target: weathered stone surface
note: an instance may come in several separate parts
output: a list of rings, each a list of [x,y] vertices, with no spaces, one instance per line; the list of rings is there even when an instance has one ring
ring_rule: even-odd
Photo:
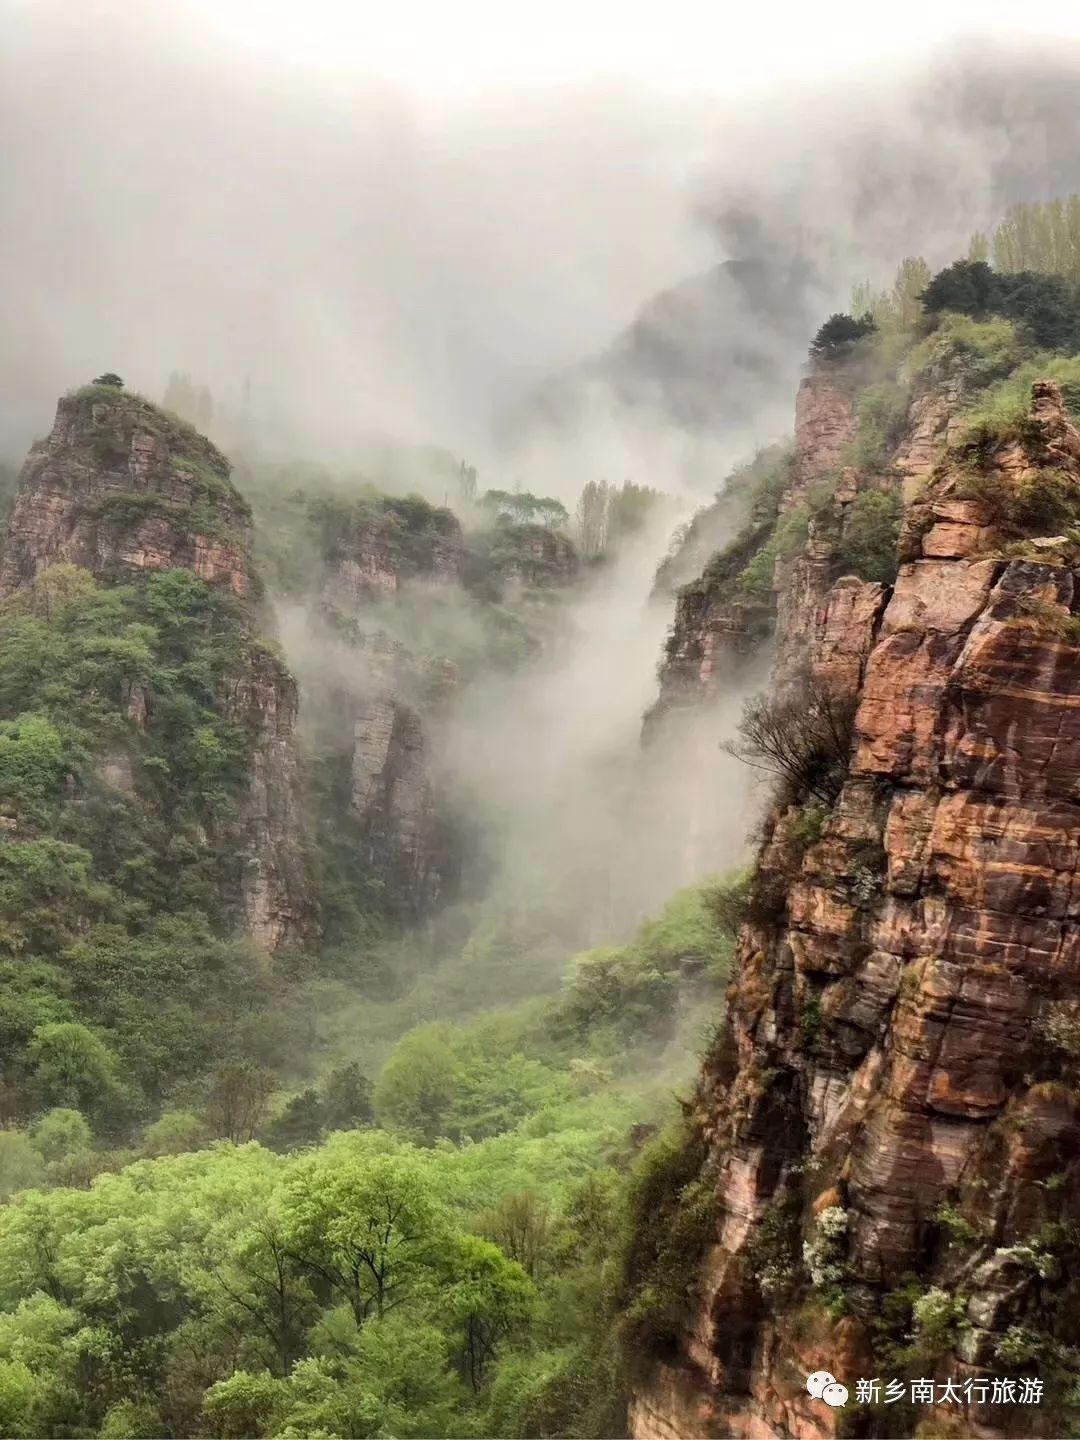
[[[790,503],[801,497],[809,486],[838,467],[846,449],[856,437],[856,422],[851,392],[833,379],[826,367],[806,376],[800,384],[795,403],[795,438],[796,452]]]
[[[305,817],[295,733],[298,703],[296,683],[282,663],[266,651],[253,650],[244,669],[230,681],[228,699],[230,714],[255,735],[247,798],[237,818],[244,837],[242,900],[248,934],[271,951],[287,940],[302,939],[311,932],[312,919],[305,862]]]
[[[806,847],[790,814],[775,818],[759,869],[784,887],[776,916],[743,927],[723,1039],[703,1069],[694,1110],[716,1179],[720,1213],[679,1355],[637,1386],[632,1422],[642,1435],[834,1435],[838,1415],[805,1394],[804,1375],[823,1367],[847,1381],[875,1373],[870,1324],[904,1275],[966,1296],[971,1325],[941,1373],[984,1375],[998,1368],[997,1347],[1009,1326],[1027,1323],[1036,1275],[1005,1249],[1030,1244],[1042,1225],[1076,1218],[1080,1099],[1047,1058],[1039,1028],[1051,1005],[1080,1000],[1080,647],[1070,641],[1076,579],[1059,536],[1011,560],[989,511],[957,493],[958,476],[942,458],[949,405],[924,403],[908,433],[906,474],[922,482],[906,531],[910,556],[882,613],[883,596],[842,581],[794,621],[809,666],[859,687],[854,742],[846,783],[820,839]],[[750,1281],[734,1284],[768,1203],[782,1193],[801,1198],[800,1251],[824,1207],[847,1215],[837,1250],[853,1313],[831,1321],[808,1268],[788,1294],[765,1300]],[[986,487],[1022,487],[1049,465],[1080,487],[1080,439],[1053,384],[1038,383],[1025,435],[984,457]],[[1049,1433],[1036,1410],[995,1416],[984,1406],[966,1420],[984,1435]],[[941,1205],[962,1206],[973,1236],[961,1262],[937,1220]],[[835,454],[836,411],[803,434]],[[729,1365],[734,1331],[741,1335],[741,1365]],[[810,455],[800,473],[814,474],[820,460]]]
[[[249,560],[250,516],[247,504],[229,481],[229,462],[206,437],[137,396],[113,387],[92,386],[60,400],[52,433],[32,449],[22,473],[0,561],[0,595],[31,584],[50,564],[67,563],[86,568],[102,582],[126,582],[149,570],[184,568],[249,603],[257,591]],[[304,831],[295,736],[296,686],[287,669],[255,640],[248,640],[241,669],[229,677],[223,699],[228,714],[252,737],[251,768],[245,799],[233,819],[239,882],[223,880],[226,904],[240,915],[242,928],[266,949],[309,934],[312,924],[304,864]],[[143,728],[153,714],[155,698],[148,684],[132,684],[124,708],[133,725]],[[101,778],[127,792],[133,789],[129,762],[113,755],[105,760]],[[254,605],[238,607],[254,621]]]
[[[400,699],[384,690],[356,700],[353,715],[354,744],[352,774],[352,808],[364,826],[369,864],[386,878],[409,912],[418,917],[431,912],[439,898],[445,857],[440,854],[438,800],[431,770],[430,744],[425,734],[422,716]]]
[[[229,463],[207,439],[131,394],[95,387],[61,399],[51,434],[33,448],[23,470],[0,561],[0,593],[9,593],[55,562],[72,563],[99,574],[177,567],[190,568],[209,582],[246,597],[252,589],[247,550],[250,539],[249,509],[229,480]]]

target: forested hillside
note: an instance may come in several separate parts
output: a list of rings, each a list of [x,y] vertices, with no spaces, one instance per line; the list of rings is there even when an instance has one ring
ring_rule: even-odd
[[[888,87],[872,68],[802,91],[827,25],[817,9],[761,37],[761,17],[716,12],[706,56],[724,83],[682,105],[689,42],[646,94],[561,81],[547,30],[438,10],[417,33],[384,7],[100,4],[14,7],[0,64],[1,272],[8,283],[0,397],[0,1439],[460,1440],[838,1440],[842,1436],[1000,1440],[1080,1434],[1080,256],[1073,65],[974,57]],[[602,41],[604,77],[638,30],[572,15],[573,39]],[[758,117],[744,87],[759,61],[791,68]],[[310,51],[322,7],[357,33]],[[413,89],[377,73],[391,53],[426,73]],[[528,37],[521,71],[497,59],[505,28]],[[525,104],[521,74],[559,81]],[[755,55],[744,76],[736,54],[744,22]]]
[[[797,400],[794,450],[766,456],[736,478],[751,500],[747,525],[678,595],[654,725],[735,683],[766,644],[774,657],[771,689],[748,701],[730,748],[773,781],[758,857],[736,899],[741,929],[725,1021],[702,1068],[681,1151],[662,1203],[636,1230],[632,1265],[642,1297],[672,1266],[672,1236],[679,1234],[680,1299],[631,1337],[636,1357],[633,1434],[1059,1435],[1076,1433],[1080,1314],[1075,1293],[1078,1102],[1075,1080],[1079,732],[1075,723],[1080,657],[1076,580],[1080,551],[1080,297],[1064,247],[1075,238],[1076,202],[1016,209],[993,239],[934,276],[917,258],[903,262],[892,293],[856,292],[859,314],[833,314],[818,331]],[[844,1398],[826,1404],[805,1382],[817,1370],[841,1378]]]
[[[608,944],[578,953],[589,910],[519,881],[512,893],[465,794],[451,785],[442,742],[457,698],[497,676],[519,684],[557,653],[577,596],[600,582],[660,496],[642,487],[590,485],[575,526],[557,501],[479,489],[463,467],[452,510],[354,478],[241,466],[252,500],[240,495],[225,457],[186,421],[134,394],[111,373],[61,399],[51,434],[35,446],[14,488],[0,562],[0,767],[4,1059],[0,1173],[0,1428],[10,1434],[144,1435],[598,1433],[620,1428],[625,1382],[616,1330],[633,1161],[673,1111],[672,1091],[716,1011],[732,946],[719,885],[689,888],[635,932],[602,901]]]

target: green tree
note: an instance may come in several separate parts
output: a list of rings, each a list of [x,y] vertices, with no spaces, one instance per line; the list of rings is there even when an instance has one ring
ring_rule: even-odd
[[[370,1124],[373,1118],[372,1094],[370,1082],[357,1062],[351,1062],[330,1071],[324,1083],[322,1093],[324,1124],[327,1130],[357,1128]]]
[[[196,1150],[207,1144],[208,1132],[204,1121],[192,1112],[176,1110],[167,1110],[143,1131],[141,1148],[147,1155],[156,1156],[179,1154]]]
[[[931,279],[931,272],[927,263],[921,256],[908,256],[901,261],[894,282],[892,297],[899,323],[903,330],[912,330],[922,316],[922,295]]]
[[[810,345],[810,355],[813,360],[840,360],[849,353],[853,344],[876,329],[873,317],[868,312],[857,318],[845,313],[833,313],[821,326]]]
[[[576,515],[581,553],[587,558],[594,558],[602,554],[606,548],[612,490],[604,479],[599,482],[590,481],[585,484],[577,505]]]
[[[92,1133],[88,1123],[80,1111],[65,1107],[56,1107],[46,1112],[34,1125],[31,1132],[33,1144],[46,1161],[56,1161],[90,1148],[92,1141]]]
[[[839,574],[850,573],[868,580],[891,584],[896,577],[898,566],[898,541],[901,513],[901,498],[895,492],[862,491],[846,509],[842,534],[833,556],[834,567]]]
[[[523,1190],[506,1194],[493,1206],[477,1217],[476,1228],[480,1235],[494,1244],[519,1265],[532,1280],[537,1280],[548,1261],[553,1232],[551,1217],[542,1196],[533,1190]]]
[[[421,1143],[430,1145],[443,1133],[455,1099],[455,1061],[450,1045],[451,1028],[437,1022],[413,1029],[399,1042],[380,1074],[374,1093],[375,1112],[380,1122]]]
[[[249,1437],[261,1437],[270,1433],[270,1427],[277,1413],[285,1406],[287,1394],[284,1384],[267,1373],[255,1374],[239,1369],[226,1379],[216,1382],[206,1392],[203,1409],[208,1435],[226,1440],[245,1440]]]
[[[324,1118],[324,1108],[318,1090],[309,1088],[289,1098],[280,1114],[276,1116],[267,1128],[267,1139],[276,1149],[287,1150],[301,1146],[317,1143],[322,1133]]]
[[[990,258],[990,242],[988,236],[983,232],[977,231],[972,234],[966,259],[973,262],[979,261],[988,262]]]
[[[440,1310],[448,1316],[458,1331],[460,1365],[465,1379],[474,1391],[479,1389],[501,1342],[524,1328],[534,1312],[536,1290],[520,1265],[506,1256],[496,1245],[473,1235],[460,1235],[445,1258],[446,1280],[440,1290]]]
[[[5,1200],[15,1192],[37,1185],[44,1179],[45,1167],[43,1158],[26,1133],[12,1129],[0,1129],[0,1200]]]
[[[215,1134],[236,1143],[243,1143],[252,1139],[263,1124],[270,1096],[276,1087],[276,1078],[267,1067],[245,1060],[228,1062],[218,1068],[213,1077],[206,1104],[206,1117]]]
[[[68,1021],[39,1026],[35,1030],[27,1050],[28,1061],[46,1104],[73,1108],[99,1119],[108,1102],[117,1100],[121,1089],[116,1057],[106,1044],[85,1025]]]
[[[358,1326],[372,1315],[381,1317],[429,1282],[447,1231],[447,1220],[425,1173],[415,1161],[403,1155],[373,1155],[360,1160],[331,1165],[319,1159],[300,1164],[287,1181],[282,1213],[282,1230],[290,1254],[313,1276],[323,1280],[350,1305]]]
[[[103,1420],[99,1434],[100,1440],[155,1440],[165,1432],[159,1410],[151,1399],[132,1399],[120,1400],[110,1407]]]

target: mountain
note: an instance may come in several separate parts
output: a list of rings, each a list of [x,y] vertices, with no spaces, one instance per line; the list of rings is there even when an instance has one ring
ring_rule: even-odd
[[[812,275],[802,264],[735,258],[688,279],[648,301],[627,328],[599,353],[540,385],[505,422],[509,438],[521,444],[537,429],[569,430],[590,424],[599,411],[621,415],[632,425],[648,424],[716,435],[735,425],[741,432],[752,428],[756,417],[775,414],[777,397],[796,385],[799,358],[814,327],[816,310]]]
[[[764,646],[774,655],[771,688],[747,707],[735,749],[776,778],[759,851],[737,907],[738,949],[725,1020],[703,1062],[684,1134],[640,1213],[628,1269],[634,1385],[630,1425],[635,1436],[911,1434],[921,1423],[974,1425],[982,1435],[1056,1434],[1073,1422],[1069,1377],[1080,1336],[1075,1296],[1077,1163],[1080,1124],[1075,1017],[1080,1010],[1080,923],[1075,878],[1080,849],[1080,620],[1080,433],[1062,393],[1076,400],[1077,359],[1038,351],[1029,331],[999,319],[935,314],[905,340],[884,334],[824,353],[798,390],[794,450],[749,487],[744,530],[679,592],[653,726],[681,708],[712,705]],[[991,1399],[991,1376],[1042,1377],[1048,1391],[1042,1410]],[[850,1404],[836,1409],[806,1391],[806,1376],[828,1370],[850,1388]],[[910,1380],[973,1382],[958,1406],[913,1396]],[[898,1377],[900,1389],[885,1403],[884,1383],[857,1396],[857,1377]]]

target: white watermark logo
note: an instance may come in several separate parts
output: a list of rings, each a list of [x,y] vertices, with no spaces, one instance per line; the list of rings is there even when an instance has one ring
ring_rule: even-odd
[[[1035,1377],[1003,1378],[990,1376],[936,1381],[927,1378],[907,1381],[897,1379],[861,1378],[855,1382],[855,1400],[857,1404],[892,1404],[909,1398],[912,1404],[930,1404],[964,1406],[974,1404],[1006,1405],[1013,1404],[1041,1404],[1043,1397],[1043,1381]],[[828,1371],[818,1370],[807,1377],[806,1388],[811,1396],[835,1408],[846,1405],[850,1391]]]
[[[832,1407],[839,1407],[845,1405],[850,1395],[847,1387],[837,1381],[831,1373],[826,1371],[816,1371],[807,1378],[806,1387],[809,1394],[814,1398],[820,1399]]]

